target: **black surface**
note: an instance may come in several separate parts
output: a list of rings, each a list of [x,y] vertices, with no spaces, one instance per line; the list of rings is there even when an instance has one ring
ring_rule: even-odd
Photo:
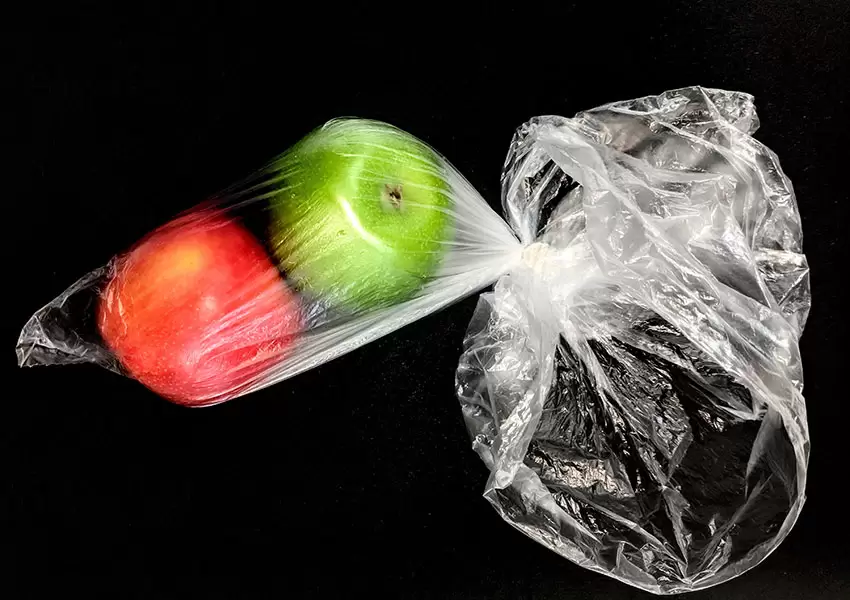
[[[352,114],[388,120],[437,146],[496,207],[501,164],[514,128],[538,113],[570,114],[599,104],[696,84],[753,92],[763,124],[759,137],[778,153],[797,190],[813,277],[814,307],[803,342],[812,448],[808,503],[793,534],[761,566],[733,582],[689,596],[695,600],[753,598],[850,598],[850,558],[846,492],[848,400],[846,276],[848,272],[848,103],[850,4],[839,2],[696,2],[621,12],[604,2],[579,10],[542,3],[470,16],[420,3],[397,5],[385,20],[377,10],[312,6],[315,14],[216,11],[209,7],[83,8],[5,19],[2,39],[2,101],[3,189],[4,391],[0,405],[1,544],[9,551],[0,566],[6,598],[45,597],[47,587],[59,586],[63,597],[155,598],[378,597],[417,598],[644,598],[649,596],[563,560],[504,524],[481,497],[487,471],[471,450],[453,389],[454,369],[475,299],[468,300],[289,382],[214,408],[190,410],[167,404],[135,383],[91,366],[16,370],[12,350],[19,329],[32,312],[80,276],[170,216],[246,175],[329,117]]]

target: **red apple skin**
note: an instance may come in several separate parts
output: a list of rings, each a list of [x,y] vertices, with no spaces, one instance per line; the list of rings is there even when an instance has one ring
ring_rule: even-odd
[[[170,401],[187,406],[205,406],[232,398],[271,366],[282,360],[302,326],[297,299],[284,282],[260,243],[240,224],[214,213],[203,213],[177,219],[150,234],[116,263],[116,273],[104,289],[98,311],[98,326],[103,339],[131,376]]]

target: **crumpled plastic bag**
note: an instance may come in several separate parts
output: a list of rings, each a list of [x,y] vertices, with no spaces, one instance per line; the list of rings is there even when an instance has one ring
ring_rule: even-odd
[[[750,136],[759,125],[750,95],[695,87],[587,110],[573,118],[539,117],[522,126],[512,142],[503,175],[504,222],[444,157],[419,140],[387,124],[356,119],[333,120],[247,179],[162,226],[108,264],[84,276],[32,316],[22,330],[16,349],[20,365],[94,363],[137,379],[164,397],[189,406],[210,406],[261,389],[335,358],[497,281],[493,291],[482,296],[468,332],[457,375],[458,393],[475,448],[491,471],[485,495],[510,524],[576,563],[656,594],[695,590],[722,582],[758,564],[787,535],[803,505],[809,444],[798,343],[809,308],[808,272],[795,196],[773,153]]]
[[[485,496],[508,523],[574,563],[659,595],[693,591],[721,583],[757,565],[783,540],[797,519],[804,501],[809,443],[798,342],[810,307],[809,280],[795,195],[774,154],[751,136],[759,125],[751,95],[694,87],[589,109],[571,119],[553,116],[534,118],[516,132],[503,170],[502,189],[504,213],[525,247],[520,265],[499,279],[493,292],[482,295],[468,331],[457,374],[457,390],[474,448],[490,470]]]

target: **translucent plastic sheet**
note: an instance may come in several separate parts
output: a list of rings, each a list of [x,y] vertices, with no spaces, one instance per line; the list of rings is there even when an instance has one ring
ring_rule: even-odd
[[[16,350],[21,366],[91,362],[131,376],[170,401],[191,406],[205,406],[229,400],[278,382],[341,355],[493,283],[522,249],[507,225],[448,162],[423,142],[389,125],[357,118],[330,121],[250,178],[159,228],[107,265],[88,274],[32,316],[21,333]]]
[[[718,584],[758,564],[787,535],[803,505],[809,445],[798,343],[809,308],[808,268],[801,249],[801,228],[793,191],[774,154],[751,137],[759,123],[749,94],[690,87],[657,96],[610,104],[578,114],[575,118],[537,117],[516,133],[503,172],[503,206],[507,218],[525,247],[521,264],[499,280],[493,292],[482,295],[468,332],[457,375],[458,393],[474,447],[491,471],[485,494],[505,520],[534,539],[576,563],[657,594],[696,590]]]

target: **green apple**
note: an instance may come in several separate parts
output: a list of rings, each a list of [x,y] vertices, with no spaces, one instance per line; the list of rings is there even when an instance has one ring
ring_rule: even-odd
[[[384,123],[355,119],[334,120],[306,137],[281,159],[276,166],[285,182],[283,190],[272,199],[271,240],[281,268],[297,288],[334,309],[355,313],[411,298],[436,273],[452,233],[452,198],[444,163],[431,148],[411,135]]]

